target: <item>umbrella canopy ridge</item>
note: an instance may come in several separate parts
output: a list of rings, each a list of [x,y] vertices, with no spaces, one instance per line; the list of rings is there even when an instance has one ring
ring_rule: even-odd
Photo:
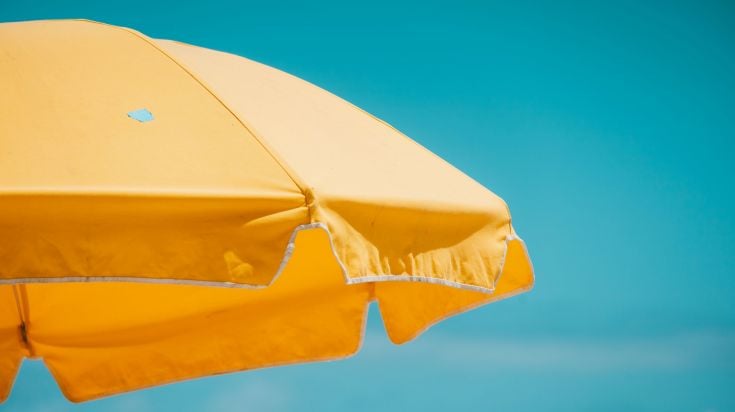
[[[506,203],[487,189],[384,122],[324,90],[284,72],[238,56],[167,40],[152,39],[134,30],[83,20],[56,20],[0,24],[0,166],[0,399],[6,398],[23,357],[41,357],[69,399],[79,401],[188,378],[275,365],[340,358],[358,351],[368,302],[377,301],[391,341],[406,342],[437,321],[470,308],[531,289],[535,278],[523,241],[515,233]]]

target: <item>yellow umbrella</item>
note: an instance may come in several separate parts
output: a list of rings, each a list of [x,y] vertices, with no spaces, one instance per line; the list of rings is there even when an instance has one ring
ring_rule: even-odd
[[[299,362],[335,359],[354,354],[360,346],[368,302],[377,301],[391,341],[407,342],[435,322],[468,309],[531,289],[534,274],[524,245],[513,229],[506,203],[485,188],[382,121],[318,87],[270,67],[233,55],[171,41],[151,39],[133,30],[88,21],[60,20],[0,24],[0,399],[6,398],[23,357],[41,357],[65,395],[74,402],[193,377]]]

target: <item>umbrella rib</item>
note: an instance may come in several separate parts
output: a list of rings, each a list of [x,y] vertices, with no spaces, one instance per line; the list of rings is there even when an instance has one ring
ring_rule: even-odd
[[[25,317],[25,312],[21,303],[22,297],[23,294],[19,292],[19,288],[23,287],[23,285],[17,285],[13,284],[12,288],[16,305],[17,312],[20,320],[19,331],[23,343],[33,357],[33,352],[28,338],[28,334],[27,325]]]
[[[25,323],[23,312],[21,307],[19,293],[17,289],[19,285],[12,285],[12,288],[15,300],[16,307],[21,323]]]

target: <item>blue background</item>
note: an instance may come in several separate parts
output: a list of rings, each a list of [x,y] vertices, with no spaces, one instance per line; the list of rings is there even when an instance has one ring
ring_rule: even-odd
[[[388,121],[508,200],[518,232],[526,239],[536,268],[537,286],[531,293],[473,311],[439,324],[416,341],[399,347],[387,343],[377,311],[372,310],[363,351],[349,360],[262,370],[201,379],[76,405],[66,402],[40,361],[25,361],[9,400],[0,409],[26,411],[371,410],[566,410],[735,411],[735,219],[735,166],[735,5],[717,1],[499,2],[283,2],[199,1],[191,5],[183,1],[0,1],[0,21],[81,17],[132,27],[156,38],[169,38],[243,55],[295,74],[341,96]]]

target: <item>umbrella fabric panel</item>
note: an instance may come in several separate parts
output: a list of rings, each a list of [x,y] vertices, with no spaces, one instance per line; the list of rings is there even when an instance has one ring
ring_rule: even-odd
[[[256,290],[175,285],[108,282],[96,283],[51,283],[27,285],[28,335],[34,355],[43,358],[65,395],[71,400],[80,401],[184,379],[235,371],[300,362],[334,359],[354,354],[360,346],[366,310],[371,294],[370,285],[346,285],[340,269],[334,260],[326,259],[321,253],[329,241],[324,230],[314,229],[299,232],[290,265],[269,288]]]
[[[489,294],[458,288],[448,288],[442,285],[426,283],[402,282],[383,282],[375,284],[375,297],[378,302],[387,333],[393,343],[400,344],[410,341],[435,323],[447,318],[482,305],[498,301],[530,290],[534,283],[534,273],[523,242],[516,239],[508,242],[508,248],[502,271],[493,293]]]
[[[52,278],[148,278],[267,285],[277,272],[293,229],[309,221],[303,193],[280,164],[222,103],[185,70],[143,36],[123,28],[82,21],[47,21],[0,24],[0,146],[0,280]],[[142,108],[150,111],[154,119],[141,123],[127,113]]]
[[[48,281],[131,280],[192,283],[267,286],[278,271],[286,253],[293,230],[307,217],[306,208],[281,200],[257,198],[198,198],[96,195],[44,195],[5,195],[0,203],[0,282]]]
[[[507,207],[497,196],[381,121],[317,87],[276,70],[235,56],[165,41],[156,42],[130,30],[83,20],[2,24],[4,54],[14,58],[3,74],[15,103],[1,113],[21,121],[3,123],[4,155],[0,183],[4,198],[38,196],[60,197],[39,203],[50,205],[48,216],[62,215],[55,205],[71,198],[84,206],[72,212],[92,211],[95,219],[55,224],[29,221],[27,227],[45,225],[42,240],[32,232],[6,258],[11,259],[1,277],[10,280],[48,278],[136,278],[267,285],[285,261],[279,250],[286,247],[293,230],[306,223],[320,222],[332,233],[335,253],[351,282],[398,280],[432,281],[491,293],[499,274],[506,241],[513,232]],[[119,197],[167,199],[202,199],[223,204],[228,213],[183,219],[176,228],[160,230],[159,245],[141,244],[138,249],[151,253],[130,251],[131,238],[123,232],[131,226],[120,220],[122,230],[99,234],[102,220],[113,222],[103,205],[105,199]],[[145,100],[154,120],[141,122],[124,115],[127,107],[138,107]],[[146,222],[159,217],[146,214],[149,209],[131,201],[125,217]],[[166,260],[177,245],[198,262]],[[187,209],[197,215],[197,203],[177,201],[158,209]],[[82,228],[77,238],[64,238],[73,224]],[[25,211],[8,214],[8,221],[21,221]],[[127,264],[115,265],[115,250],[132,252],[119,254]],[[22,257],[48,255],[52,251],[50,262]],[[243,200],[241,212],[232,207],[232,199]],[[11,225],[3,230],[23,233],[23,228]],[[118,243],[104,241],[104,237],[125,239]]]
[[[506,240],[512,231],[508,209],[501,199],[467,176],[385,123],[326,91],[288,74],[238,56],[169,41],[154,40],[167,52],[199,78],[257,135],[268,142],[284,164],[296,172],[309,192],[312,218],[326,224],[334,238],[336,255],[345,266],[349,277],[356,281],[390,280],[391,276],[419,280],[438,280],[454,286],[464,286],[490,292],[499,273]]]
[[[171,41],[151,39],[199,79],[223,101],[256,135],[260,136],[318,197],[327,201],[335,199],[369,203],[419,203],[428,208],[435,207],[443,209],[454,207],[457,212],[503,209],[502,201],[481,185],[389,125],[340,98],[310,83],[271,67],[231,54]]]
[[[339,204],[345,207],[340,211],[327,207],[317,209],[314,214],[319,220],[327,223],[333,236],[336,254],[345,267],[351,282],[412,281],[434,283],[489,293],[493,291],[502,266],[510,225],[507,219],[496,219],[484,213],[454,213],[448,210],[442,211],[403,207],[359,204],[350,202]]]

